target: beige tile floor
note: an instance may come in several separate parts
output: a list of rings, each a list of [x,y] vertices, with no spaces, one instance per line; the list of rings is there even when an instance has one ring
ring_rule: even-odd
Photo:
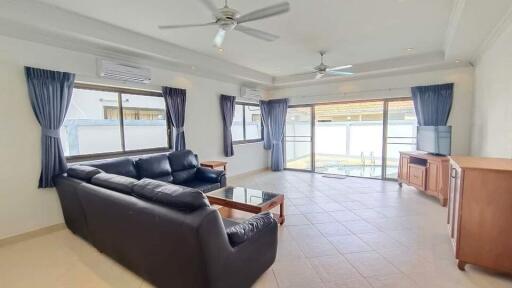
[[[277,261],[258,281],[253,287],[325,287],[329,288],[376,287],[447,287],[512,287],[512,278],[492,274],[473,266],[469,265],[466,272],[457,271],[446,227],[446,209],[441,207],[438,202],[410,188],[398,189],[396,183],[356,178],[338,179],[325,178],[314,174],[287,171],[278,173],[267,172],[232,180],[234,184],[284,193],[286,198],[286,224],[280,227]],[[150,285],[66,230],[62,230],[17,243],[0,246],[0,287],[97,287],[150,288]]]

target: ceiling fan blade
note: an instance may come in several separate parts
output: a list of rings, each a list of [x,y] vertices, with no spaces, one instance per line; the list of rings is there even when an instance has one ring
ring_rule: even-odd
[[[209,9],[212,13],[217,13],[218,11],[218,7],[216,7],[216,5],[210,0],[200,0],[200,2],[202,2],[204,6]]]
[[[283,2],[278,4],[274,5],[254,11],[244,15],[240,16],[237,20],[238,23],[243,23],[270,17],[288,12],[290,10],[290,6],[288,2]]]
[[[337,76],[341,76],[354,75],[354,73],[353,72],[349,72],[335,71],[325,71],[330,75]]]
[[[161,25],[157,27],[160,29],[170,29],[181,28],[198,27],[209,26],[218,24],[215,22],[211,22],[209,23],[197,24],[193,24],[175,25]]]
[[[317,73],[315,79],[316,80],[321,79],[324,75],[325,74]]]
[[[219,29],[219,30],[216,35],[214,39],[214,43],[215,47],[220,48],[221,48],[223,42],[225,37],[226,31],[223,29]]]
[[[256,29],[244,26],[238,25],[233,28],[238,31],[246,34],[259,39],[266,41],[274,41],[280,38],[279,37],[279,36],[269,33]]]
[[[345,65],[343,66],[339,66],[335,67],[327,68],[327,71],[333,71],[346,69],[354,67],[351,65]]]

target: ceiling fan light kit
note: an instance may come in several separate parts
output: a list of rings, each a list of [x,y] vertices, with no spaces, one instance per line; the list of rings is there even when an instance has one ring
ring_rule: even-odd
[[[290,10],[290,6],[288,2],[284,2],[269,6],[265,8],[259,9],[246,14],[242,15],[235,9],[228,6],[227,0],[225,0],[225,5],[220,9],[216,7],[212,0],[200,0],[206,8],[210,10],[213,14],[215,21],[213,22],[198,24],[172,25],[163,25],[159,26],[159,29],[170,29],[196,27],[201,27],[217,25],[219,29],[214,39],[214,47],[221,48],[224,39],[227,32],[234,30],[238,31],[250,36],[266,41],[273,41],[278,40],[279,36],[256,29],[245,26],[241,26],[240,24],[258,20],[286,13]]]

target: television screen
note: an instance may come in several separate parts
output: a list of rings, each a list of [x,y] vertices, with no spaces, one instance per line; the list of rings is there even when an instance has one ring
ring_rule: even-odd
[[[438,155],[451,155],[451,126],[417,126],[417,150],[426,152]]]

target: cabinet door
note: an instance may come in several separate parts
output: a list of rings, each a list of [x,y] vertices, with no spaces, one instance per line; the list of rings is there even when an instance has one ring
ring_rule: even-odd
[[[405,155],[401,155],[400,158],[400,170],[399,177],[402,182],[407,182],[408,180],[408,176],[409,172],[408,171],[409,161],[409,157]]]
[[[427,187],[426,191],[428,194],[437,196],[439,192],[439,179],[440,165],[436,162],[428,162],[427,167]]]

